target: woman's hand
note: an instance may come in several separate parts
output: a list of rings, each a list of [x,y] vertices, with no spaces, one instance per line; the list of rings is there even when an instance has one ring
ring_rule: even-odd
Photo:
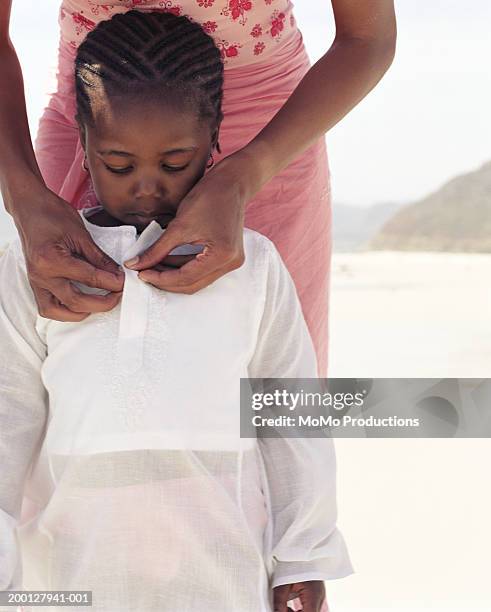
[[[138,277],[158,288],[168,291],[191,294],[207,286],[226,273],[240,267],[244,263],[243,230],[245,205],[259,187],[259,183],[253,178],[250,169],[255,167],[253,163],[248,166],[248,155],[242,150],[225,158],[203,176],[181,201],[175,217],[169,224],[161,238],[145,251],[134,265],[124,264],[134,270],[140,270]],[[178,268],[162,265],[170,262],[174,256],[167,254],[181,244],[201,244],[205,247],[202,253],[194,256],[187,256],[184,265]]]
[[[86,229],[78,212],[48,189],[43,188],[29,196],[29,210],[15,216],[14,220],[21,238],[29,281],[35,297],[40,315],[46,318],[62,321],[81,321],[92,313],[108,311],[115,307],[121,297],[124,284],[124,273],[114,261],[94,243],[90,234]],[[71,280],[109,291],[107,295],[83,294],[78,288],[71,284]]]
[[[273,589],[273,606],[274,612],[290,612],[291,608],[287,608],[287,601],[296,598],[300,599],[302,607],[300,608],[295,607],[294,610],[303,610],[303,612],[329,612],[326,604],[324,604],[326,595],[324,581],[314,580],[290,584],[282,585],[278,586]]]

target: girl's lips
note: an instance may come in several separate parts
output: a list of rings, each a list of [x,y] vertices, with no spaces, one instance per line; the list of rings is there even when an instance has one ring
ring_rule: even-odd
[[[152,220],[156,220],[161,218],[165,218],[174,217],[173,213],[167,212],[163,212],[165,213],[154,213],[150,214],[142,213],[131,213],[131,216],[137,218],[137,219]]]

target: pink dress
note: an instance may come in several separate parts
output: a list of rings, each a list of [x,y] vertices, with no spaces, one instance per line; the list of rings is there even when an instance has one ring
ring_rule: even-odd
[[[216,162],[246,145],[279,110],[311,65],[292,11],[293,3],[286,0],[63,0],[59,16],[61,32],[57,81],[57,87],[40,121],[35,147],[38,161],[47,186],[78,209],[96,204],[89,177],[82,169],[83,154],[75,121],[75,101],[73,75],[73,62],[77,46],[99,21],[110,18],[113,14],[136,8],[140,10],[163,10],[185,15],[201,24],[214,39],[221,51],[225,67],[223,120],[219,137],[222,153],[213,152]],[[328,314],[328,294],[330,275],[331,225],[330,177],[325,141],[323,137],[264,186],[247,206],[245,224],[270,238],[276,245],[295,283],[304,314],[317,354],[320,376],[327,376]],[[294,603],[294,609],[300,609],[298,598]],[[324,601],[323,612],[327,612],[327,605]]]

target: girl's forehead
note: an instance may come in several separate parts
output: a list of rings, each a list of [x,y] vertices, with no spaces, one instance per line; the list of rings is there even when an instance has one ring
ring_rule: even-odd
[[[161,146],[197,147],[203,144],[209,144],[210,134],[210,129],[200,121],[193,112],[179,111],[165,104],[154,104],[150,107],[132,106],[104,106],[100,110],[94,109],[94,126],[88,130],[89,141],[96,142],[146,143],[149,147],[157,144]]]
[[[146,99],[140,99],[133,97],[118,96],[109,98],[101,97],[95,100],[92,106],[92,115],[97,122],[103,124],[122,124],[130,121],[134,123],[146,121],[160,123],[170,123],[176,125],[183,125],[188,129],[193,127],[199,120],[199,114],[193,107],[180,105],[169,99],[164,98]]]

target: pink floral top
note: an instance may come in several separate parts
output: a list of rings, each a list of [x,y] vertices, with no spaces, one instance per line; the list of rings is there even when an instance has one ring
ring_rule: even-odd
[[[296,23],[292,11],[293,3],[289,0],[104,0],[62,0],[59,19],[62,39],[73,47],[77,47],[88,32],[104,19],[108,19],[114,14],[132,9],[149,10],[162,10],[185,16],[200,23],[203,27],[214,39],[221,52],[225,68],[239,67],[272,57],[298,34]]]

